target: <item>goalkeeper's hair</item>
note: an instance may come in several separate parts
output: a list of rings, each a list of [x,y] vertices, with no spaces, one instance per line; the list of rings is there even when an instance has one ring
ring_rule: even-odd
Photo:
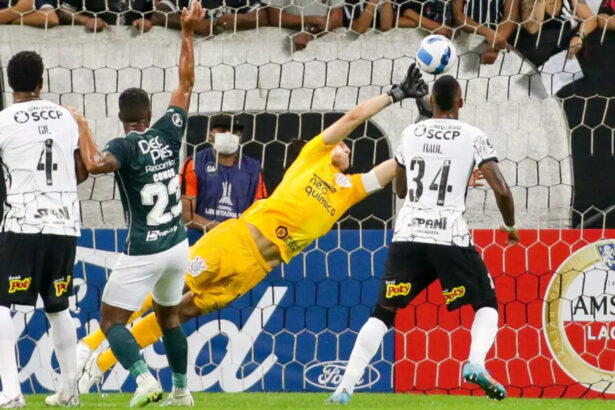
[[[36,52],[30,51],[21,51],[13,56],[8,63],[7,70],[8,81],[10,86],[14,92],[34,92],[38,86],[42,84],[43,73],[44,69],[42,58]]]
[[[151,109],[150,100],[148,95],[142,88],[129,88],[122,92],[119,98],[119,111],[122,122],[138,122],[147,119]]]
[[[460,86],[456,79],[448,74],[439,78],[433,85],[432,93],[435,103],[440,110],[445,111],[453,110],[455,101],[459,98],[461,90]]]

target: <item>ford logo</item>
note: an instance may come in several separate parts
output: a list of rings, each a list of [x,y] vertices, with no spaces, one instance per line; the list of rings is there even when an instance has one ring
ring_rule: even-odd
[[[341,381],[344,372],[348,362],[346,361],[330,361],[328,362],[316,363],[305,368],[304,373],[304,379],[309,385],[326,390],[335,390]],[[371,365],[368,365],[362,378],[356,385],[355,390],[364,389],[368,388],[377,383],[380,378],[380,374],[378,370]]]

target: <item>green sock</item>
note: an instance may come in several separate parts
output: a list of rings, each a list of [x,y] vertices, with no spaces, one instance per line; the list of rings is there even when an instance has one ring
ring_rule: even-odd
[[[134,377],[149,371],[145,363],[142,359],[140,354],[140,350],[134,337],[124,325],[113,325],[107,330],[106,337],[112,351],[118,360],[125,369],[129,370]]]
[[[174,328],[163,330],[163,342],[165,346],[167,356],[172,373],[173,386],[179,388],[186,388],[187,384],[186,374],[187,372],[187,356],[188,350],[187,339],[182,327],[180,326]]]

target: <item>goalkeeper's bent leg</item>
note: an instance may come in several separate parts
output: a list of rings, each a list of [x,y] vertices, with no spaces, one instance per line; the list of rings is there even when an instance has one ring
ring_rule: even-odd
[[[105,335],[100,328],[91,334],[83,338],[81,341],[88,345],[91,350],[96,350],[105,339]],[[153,304],[152,298],[152,294],[150,293],[139,311],[134,312],[132,316],[128,320],[127,324],[133,323],[136,319],[140,317],[152,308]]]
[[[346,391],[350,396],[353,392],[356,384],[361,378],[366,367],[377,352],[381,344],[383,338],[389,328],[393,325],[396,314],[396,310],[390,310],[377,305],[372,315],[360,330],[343,377],[336,390],[335,395]]]

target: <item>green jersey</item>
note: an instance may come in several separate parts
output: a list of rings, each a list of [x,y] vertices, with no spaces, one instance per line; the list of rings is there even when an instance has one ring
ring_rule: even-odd
[[[141,133],[132,131],[124,138],[117,138],[110,141],[104,149],[112,154],[118,160],[118,168],[115,174],[128,226],[128,234],[124,253],[131,255],[144,255],[158,253],[166,250],[186,239],[186,234],[182,219],[181,193],[179,175],[179,155],[182,139],[187,122],[187,114],[182,108],[170,106],[164,115],[150,128]]]

